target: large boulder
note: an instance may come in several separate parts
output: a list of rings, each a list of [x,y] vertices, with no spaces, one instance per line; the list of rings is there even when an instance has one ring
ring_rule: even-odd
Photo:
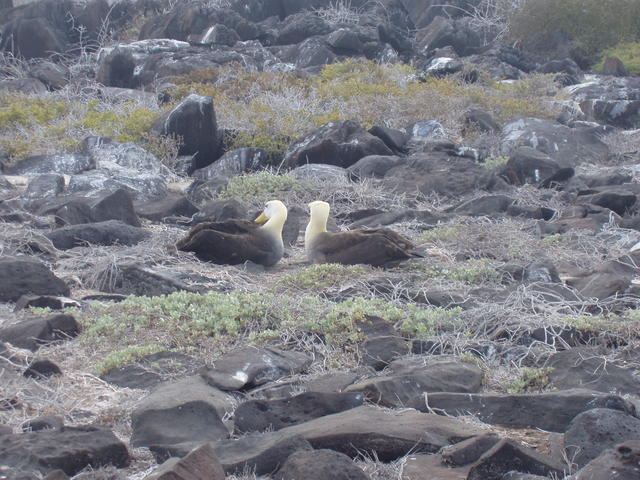
[[[80,153],[70,153],[68,154],[40,155],[25,158],[4,169],[4,173],[10,175],[27,175],[52,174],[50,173],[73,175],[95,168],[95,159]]]
[[[621,480],[633,480],[637,479],[640,472],[640,441],[636,440],[630,440],[616,445],[612,448],[604,450],[600,455],[591,461],[573,476],[573,480],[608,480],[612,479]]]
[[[459,56],[465,56],[477,52],[482,45],[482,39],[476,28],[471,26],[468,18],[464,18],[455,20],[438,16],[434,18],[427,28],[416,31],[416,50],[424,55],[428,55],[436,49],[451,46]]]
[[[368,480],[369,477],[360,468],[355,465],[349,457],[341,453],[325,449],[305,451],[298,451],[293,453],[286,461],[278,471],[273,479],[278,480],[297,480],[301,479],[312,480],[324,480],[328,478],[335,480]]]
[[[68,296],[70,292],[69,288],[64,281],[54,275],[52,271],[44,264],[36,259],[28,257],[0,257],[0,301],[15,301],[25,294],[56,295]]]
[[[295,141],[285,154],[283,165],[291,168],[308,163],[320,163],[348,167],[352,165],[362,158],[369,155],[392,155],[391,151],[383,141],[367,132],[358,124],[352,121],[336,121],[325,125],[312,133]]]
[[[564,436],[564,445],[568,456],[580,468],[600,455],[603,450],[614,446],[619,443],[631,440],[640,440],[640,419],[620,411],[603,408],[597,408],[582,413],[574,418]]]
[[[215,111],[212,97],[191,94],[170,111],[165,114],[156,122],[152,128],[153,133],[160,136],[178,136],[181,140],[179,151],[179,155],[193,155],[192,170],[205,167],[210,164],[219,157],[221,138],[218,131]]]
[[[519,147],[525,146],[533,148],[549,156],[562,167],[573,167],[581,163],[601,163],[607,159],[609,152],[609,148],[601,139],[602,132],[597,127],[581,127],[571,128],[552,120],[548,120],[532,118],[522,118],[507,123],[502,130],[501,150],[505,155],[510,155]]]
[[[0,464],[46,474],[55,470],[61,470],[70,475],[74,475],[87,467],[98,468],[111,465],[120,468],[128,466],[130,462],[130,457],[125,444],[116,437],[113,432],[102,427],[88,426],[79,426],[75,427],[66,427],[61,430],[43,430],[34,432],[0,435]]]
[[[96,245],[134,245],[149,237],[150,233],[142,228],[129,225],[117,220],[109,220],[107,221],[66,226],[53,231],[46,234],[56,248],[63,250],[69,249],[77,246]]]
[[[131,440],[132,446],[167,447],[184,444],[194,447],[198,444],[227,438],[230,434],[221,419],[227,411],[231,411],[231,403],[225,394],[219,390],[206,384],[200,377],[194,376],[161,385],[142,401],[131,414],[132,427],[133,431]]]
[[[0,339],[10,343],[17,347],[35,351],[40,348],[40,346],[59,342],[76,337],[80,331],[80,326],[72,315],[65,314],[57,314],[46,317],[24,320],[18,323],[0,329]]]

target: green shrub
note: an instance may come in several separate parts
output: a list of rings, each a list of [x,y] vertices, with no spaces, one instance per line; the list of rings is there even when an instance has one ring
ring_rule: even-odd
[[[482,165],[484,167],[490,170],[498,170],[505,166],[509,160],[509,156],[497,156],[491,157],[486,158]]]
[[[571,52],[575,59],[584,66],[594,63],[602,50],[615,45],[621,41],[632,41],[640,39],[640,3],[636,0],[563,0],[559,2],[555,0],[529,0],[511,17],[511,31],[512,39],[540,51],[556,50],[559,33],[567,36],[570,42]]]
[[[602,59],[595,67],[596,71],[602,72],[604,64],[604,60],[608,57],[617,57],[622,61],[628,73],[633,74],[640,75],[640,42],[628,42],[624,43],[621,43],[612,48],[604,50],[601,55]]]
[[[282,285],[305,289],[324,290],[338,283],[342,280],[354,277],[360,277],[366,274],[368,269],[361,265],[322,264],[320,264],[298,269],[296,272],[285,275],[281,281]]]
[[[130,346],[120,350],[112,352],[108,355],[95,367],[96,373],[99,376],[103,375],[113,370],[121,368],[130,364],[144,357],[167,349],[157,344],[149,344],[151,345]]]
[[[515,394],[531,392],[540,392],[550,385],[549,373],[553,369],[547,368],[535,368],[523,367],[520,372],[520,378],[511,383],[507,388],[507,393]]]
[[[262,204],[273,199],[282,198],[283,193],[299,191],[303,191],[308,188],[306,184],[286,174],[281,175],[272,173],[267,171],[255,172],[231,178],[227,184],[225,189],[220,196],[222,198],[232,198],[254,204]]]

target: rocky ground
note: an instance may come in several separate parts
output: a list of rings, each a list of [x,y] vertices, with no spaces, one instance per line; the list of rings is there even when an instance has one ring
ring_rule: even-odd
[[[582,69],[573,59],[516,50],[461,11],[457,1],[450,10],[427,1],[346,2],[253,0],[248,2],[92,2],[0,2],[0,165],[0,478],[95,479],[483,479],[635,479],[640,477],[640,313],[640,226],[637,197],[640,192],[640,82],[612,58],[604,74]],[[255,217],[266,201],[276,198],[288,205],[285,257],[274,267],[213,265],[173,247],[192,225],[208,220]],[[386,267],[307,264],[302,236],[307,220],[307,202],[325,199],[332,206],[331,231],[386,226],[412,238],[423,257]]]

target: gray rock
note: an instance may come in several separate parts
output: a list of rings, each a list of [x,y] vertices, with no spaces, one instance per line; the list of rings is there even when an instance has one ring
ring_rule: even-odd
[[[229,433],[221,419],[226,412],[231,410],[231,402],[223,392],[206,384],[198,375],[176,381],[164,383],[141,401],[131,415],[133,433],[131,440],[132,446],[165,447],[187,443],[191,444],[215,441],[228,437]]]
[[[362,406],[343,412],[327,416],[286,428],[276,432],[284,436],[299,435],[306,439],[316,449],[325,448],[341,452],[353,458],[358,457],[364,453],[375,453],[380,460],[385,462],[395,460],[409,453],[429,452],[434,453],[444,446],[464,440],[480,433],[479,429],[450,418],[408,410],[396,412],[389,412],[376,407]]]
[[[65,227],[52,231],[45,235],[53,244],[56,248],[64,250],[79,246],[94,245],[134,245],[149,237],[150,233],[142,228],[131,226],[117,220],[111,220],[102,222],[73,225]]]
[[[309,163],[317,163],[335,165],[343,167],[348,167],[367,155],[392,155],[391,150],[378,138],[370,134],[357,123],[350,121],[337,121],[325,125],[319,129],[297,140],[290,146],[283,159],[283,165],[292,168]]]
[[[20,348],[24,348],[33,351],[37,350],[40,346],[76,337],[80,331],[80,326],[72,315],[66,314],[57,314],[46,317],[24,320],[18,323],[12,325],[6,326],[0,330],[0,339]]]
[[[580,413],[595,408],[615,409],[626,414],[635,415],[634,405],[617,395],[579,389],[537,394],[515,394],[509,395],[485,393],[468,394],[458,393],[430,393],[426,396],[417,397],[406,404],[421,411],[433,411],[450,415],[464,415],[471,414],[476,416],[485,423],[511,428],[529,428],[555,432],[564,432],[572,420]]]
[[[78,153],[71,153],[69,154],[43,155],[28,157],[19,161],[14,165],[5,169],[5,173],[11,175],[21,175],[58,174],[74,175],[95,168],[95,160],[86,155]]]
[[[358,468],[349,457],[341,453],[325,449],[308,451],[298,451],[289,456],[286,461],[278,471],[274,477],[275,480],[297,480],[301,479],[312,480],[323,480],[330,478],[333,480],[366,480],[370,477],[364,473],[362,469]]]
[[[32,200],[55,197],[62,193],[64,191],[65,181],[64,176],[57,174],[43,174],[32,177],[23,195],[27,200]]]
[[[301,353],[277,349],[273,347],[246,347],[226,354],[214,362],[216,367],[203,370],[201,374],[208,384],[224,390],[238,390],[264,384],[278,379],[282,377],[302,372],[311,362],[311,358]]]
[[[640,441],[634,440],[630,440],[616,445],[612,448],[604,450],[599,456],[592,460],[586,465],[572,476],[572,480],[636,480],[640,474]]]
[[[589,462],[599,456],[604,449],[613,447],[617,444],[631,440],[640,440],[640,419],[620,411],[603,408],[596,408],[582,413],[575,417],[569,426],[564,437],[564,444],[567,455],[580,469]]]
[[[424,393],[439,392],[447,392],[474,393],[480,390],[482,379],[482,373],[479,368],[470,363],[452,362],[435,362],[434,364],[411,367],[394,372],[388,373],[384,376],[370,378],[353,384],[346,388],[345,391],[352,392],[363,392],[369,400],[386,406],[400,407]],[[389,368],[393,371],[393,363]]]
[[[211,444],[205,444],[196,448],[190,452],[183,458],[171,458],[162,464],[153,472],[149,475],[145,477],[145,480],[225,480],[225,474],[222,466]]]
[[[110,431],[101,427],[82,426],[78,427],[66,427],[62,430],[44,430],[36,432],[17,434],[0,435],[0,464],[22,469],[39,472],[43,474],[59,469],[63,471],[68,475],[74,475],[87,467],[98,468],[109,465],[113,465],[119,468],[123,468],[129,465],[130,459],[126,446]]]
[[[0,301],[15,301],[25,294],[48,295],[60,295],[67,296],[70,292],[69,288],[64,281],[54,275],[48,267],[43,263],[36,259],[28,257],[5,257],[0,258]]]
[[[331,393],[307,392],[292,397],[278,400],[254,400],[243,403],[236,409],[234,416],[236,430],[240,432],[248,432],[263,431],[269,429],[277,430],[316,418],[357,407],[363,404],[364,395],[356,393]]]

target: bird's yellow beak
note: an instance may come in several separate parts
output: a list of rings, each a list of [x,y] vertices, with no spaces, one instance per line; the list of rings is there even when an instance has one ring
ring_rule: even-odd
[[[255,220],[255,222],[260,223],[265,223],[268,219],[268,218],[263,211]]]

